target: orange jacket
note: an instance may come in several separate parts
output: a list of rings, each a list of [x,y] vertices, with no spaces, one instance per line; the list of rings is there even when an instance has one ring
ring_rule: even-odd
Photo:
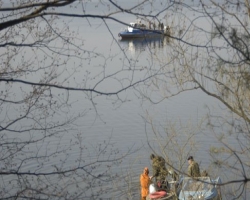
[[[141,196],[144,197],[146,197],[149,193],[150,178],[149,178],[148,174],[143,173],[143,174],[140,175],[141,192]]]

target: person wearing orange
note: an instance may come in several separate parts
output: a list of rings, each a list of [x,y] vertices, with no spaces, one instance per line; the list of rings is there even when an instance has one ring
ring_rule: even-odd
[[[149,193],[149,188],[151,177],[149,177],[149,169],[146,167],[145,167],[142,174],[140,176],[141,192],[141,200],[146,200],[146,197]]]

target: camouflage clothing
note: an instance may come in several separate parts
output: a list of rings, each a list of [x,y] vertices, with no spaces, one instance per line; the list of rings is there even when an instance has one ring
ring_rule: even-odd
[[[194,161],[192,161],[188,168],[188,175],[192,177],[200,177],[200,171],[198,163],[197,163]]]
[[[168,172],[165,166],[165,159],[160,156],[155,156],[157,157],[153,158],[152,163],[153,173],[153,177],[155,177],[156,181],[156,182],[161,181],[161,182],[165,180],[168,174]]]

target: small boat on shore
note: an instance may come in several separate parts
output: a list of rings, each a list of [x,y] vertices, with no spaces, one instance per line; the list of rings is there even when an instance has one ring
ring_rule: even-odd
[[[174,181],[168,182],[169,188],[165,190],[158,190],[155,186],[155,184],[151,184],[149,190],[150,188],[150,193],[146,198],[146,200],[222,200],[222,198],[219,184],[221,184],[221,180],[219,177],[215,179],[210,179],[212,178],[205,176],[207,177],[200,177],[193,179],[195,178],[189,177],[181,177],[178,181]],[[151,188],[152,186],[153,190]]]
[[[183,177],[181,184],[182,184],[180,193],[179,194],[178,199],[181,200],[221,200],[221,196],[219,184],[221,183],[221,179],[218,177],[219,178],[213,180],[209,177],[200,177],[196,179],[194,179],[190,177],[185,177],[184,179]]]
[[[148,26],[143,23],[140,21],[138,22],[131,22],[129,26],[124,30],[122,31],[117,35],[123,39],[139,38],[156,37],[163,37],[166,32],[167,27],[164,26],[163,23],[159,23],[157,27],[158,27],[157,29],[155,24],[152,25],[149,21],[149,25]]]

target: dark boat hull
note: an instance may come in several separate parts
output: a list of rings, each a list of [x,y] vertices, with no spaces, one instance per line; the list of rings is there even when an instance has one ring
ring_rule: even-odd
[[[118,36],[122,38],[122,39],[137,38],[155,37],[162,37],[164,35],[164,31],[162,30],[133,30],[133,32],[125,31],[119,33]]]

